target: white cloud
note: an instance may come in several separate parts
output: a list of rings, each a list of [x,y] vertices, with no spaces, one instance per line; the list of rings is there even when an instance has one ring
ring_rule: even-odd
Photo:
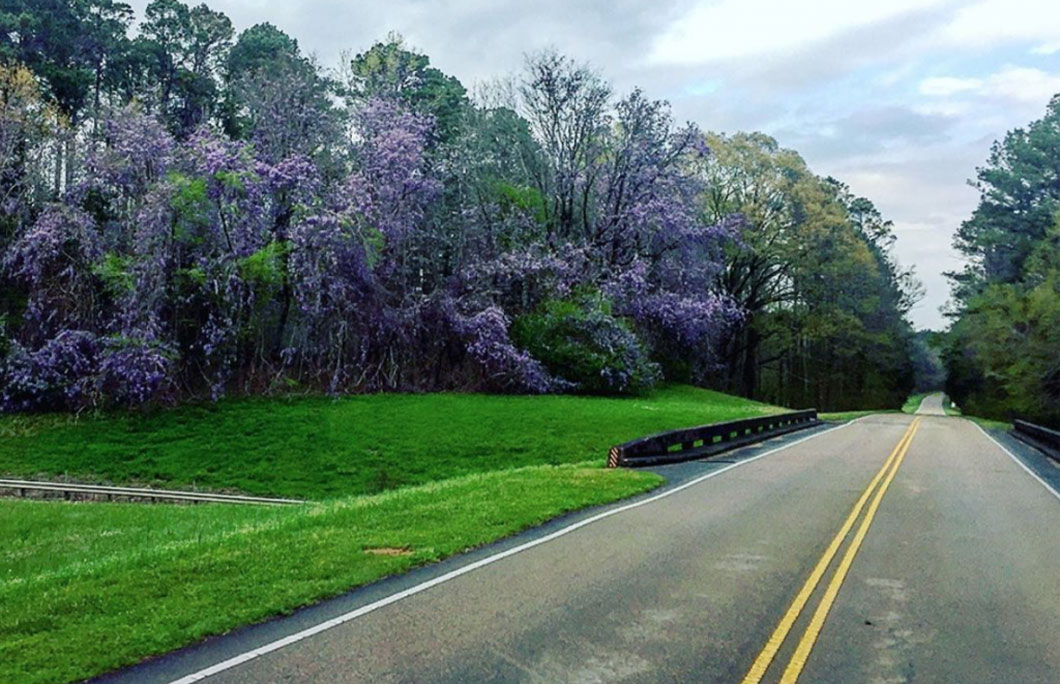
[[[978,91],[982,89],[983,83],[982,79],[968,78],[942,77],[933,77],[922,80],[919,86],[919,92],[924,95],[935,97],[948,97],[960,93],[971,91]]]
[[[1000,70],[983,78],[932,77],[923,80],[919,85],[919,93],[931,97],[950,98],[957,95],[967,96],[971,95],[1012,102],[1038,105],[1049,101],[1053,95],[1060,93],[1060,73],[1051,73],[1035,68],[1007,65]],[[952,104],[960,109],[965,109],[959,101]]]
[[[863,3],[846,0],[820,0],[811,4],[791,2],[784,0],[722,0],[711,4],[700,3],[674,22],[657,38],[649,55],[649,62],[656,64],[697,64],[738,57],[788,51],[856,29],[897,17],[909,12],[940,4],[942,0],[893,0],[883,3]]]
[[[1055,41],[1057,42],[1045,43],[1032,48],[1031,54],[1040,55],[1051,55],[1060,52],[1060,41]]]
[[[1060,93],[1060,73],[1051,74],[1039,69],[1011,66],[1007,66],[1002,70],[990,76],[986,83],[987,94],[1006,99],[1026,103],[1047,103],[1053,95]]]
[[[952,44],[967,47],[981,48],[991,44],[1016,41],[1033,41],[1037,40],[1052,41],[1060,39],[1060,15],[1056,0],[982,0],[959,9],[950,23],[942,30],[940,38]]]

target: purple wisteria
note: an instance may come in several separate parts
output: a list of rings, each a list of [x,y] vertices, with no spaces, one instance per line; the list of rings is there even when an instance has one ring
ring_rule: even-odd
[[[695,128],[675,129],[665,104],[648,101],[638,92],[595,115],[592,141],[574,155],[575,164],[549,155],[567,152],[535,140],[512,113],[484,116],[491,128],[453,134],[452,122],[442,137],[433,114],[415,109],[399,97],[367,96],[351,103],[345,131],[332,112],[298,111],[287,131],[277,111],[291,94],[273,90],[247,100],[246,135],[233,136],[205,123],[178,139],[159,120],[132,107],[114,111],[101,122],[99,139],[85,152],[84,173],[25,227],[3,258],[3,275],[24,288],[26,300],[3,362],[3,408],[10,411],[144,405],[192,397],[299,389],[329,392],[453,389],[538,393],[560,391],[625,394],[650,388],[678,358],[695,373],[709,372],[721,334],[741,313],[714,288],[722,246],[738,234],[739,225],[704,225],[697,207],[704,189],[692,171],[706,152]]]

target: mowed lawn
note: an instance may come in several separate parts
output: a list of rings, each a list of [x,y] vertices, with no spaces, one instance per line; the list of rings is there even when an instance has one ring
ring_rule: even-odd
[[[308,498],[314,503],[292,507],[87,503],[0,500],[0,681],[63,682],[82,680],[341,593],[354,587],[500,539],[570,511],[614,501],[655,488],[662,479],[648,472],[603,469],[607,448],[618,441],[671,428],[766,414],[781,409],[694,388],[671,387],[641,399],[459,395],[380,395],[345,399],[249,400],[135,416],[4,418],[0,423],[0,474],[38,477],[62,475],[83,480],[199,487]]]
[[[540,466],[472,475],[390,492],[294,508],[276,508],[217,505],[186,506],[16,501],[0,502],[0,681],[30,684],[77,681],[283,613],[377,579],[493,541],[572,510],[616,500],[653,488],[661,479],[649,473],[568,466]]]
[[[381,394],[338,399],[316,398],[231,400],[212,405],[179,408],[147,415],[124,414],[74,417],[0,417],[0,474],[28,478],[61,476],[77,481],[238,491],[253,494],[319,499],[369,493],[473,473],[531,465],[596,461],[602,464],[611,445],[657,431],[772,413],[782,409],[723,394],[685,386],[662,388],[646,398],[618,399],[565,396],[507,396],[464,394]]]

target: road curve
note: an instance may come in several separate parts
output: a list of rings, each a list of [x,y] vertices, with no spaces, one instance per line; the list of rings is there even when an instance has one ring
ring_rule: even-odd
[[[943,406],[944,393],[934,393],[926,396],[922,399],[921,403],[916,412],[919,415],[924,415],[943,416],[947,415]]]
[[[1055,682],[1060,665],[1060,497],[1031,476],[972,423],[959,418],[893,415],[869,416],[846,427],[826,432],[641,506],[626,510],[321,632],[215,672],[205,682],[270,682],[665,681],[738,682],[743,680],[852,513],[859,513],[765,671],[763,682],[779,682],[830,588],[835,590],[797,679],[803,682]],[[206,675],[200,667],[140,668],[121,673],[113,681],[167,681]],[[836,580],[846,561],[845,579]]]

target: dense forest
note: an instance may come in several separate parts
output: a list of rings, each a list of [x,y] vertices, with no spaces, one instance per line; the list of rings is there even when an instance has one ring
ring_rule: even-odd
[[[920,287],[892,258],[892,227],[867,199],[853,195],[841,181],[815,175],[797,153],[758,133],[717,134],[674,121],[668,104],[637,90],[618,94],[598,71],[550,50],[527,57],[523,70],[470,91],[394,35],[328,70],[303,54],[295,40],[266,22],[237,34],[225,14],[173,0],[153,0],[136,23],[130,7],[114,0],[4,0],[0,5],[0,348],[3,409],[13,411],[147,405],[247,393],[467,390],[510,392],[641,393],[662,380],[688,382],[792,406],[824,409],[899,406],[913,386],[916,355],[927,353],[905,318]],[[1055,287],[1055,222],[1035,229],[1054,245],[1053,257],[1028,249],[1007,268],[1050,268]],[[1012,287],[1037,287],[1016,274]]]
[[[949,394],[966,410],[979,415],[1007,419],[1017,417],[1060,428],[1060,94],[1052,99],[1043,118],[1024,128],[1013,130],[993,146],[986,165],[978,170],[975,184],[981,195],[979,205],[958,231],[954,244],[969,260],[969,266],[954,275],[954,319],[943,349]]]

